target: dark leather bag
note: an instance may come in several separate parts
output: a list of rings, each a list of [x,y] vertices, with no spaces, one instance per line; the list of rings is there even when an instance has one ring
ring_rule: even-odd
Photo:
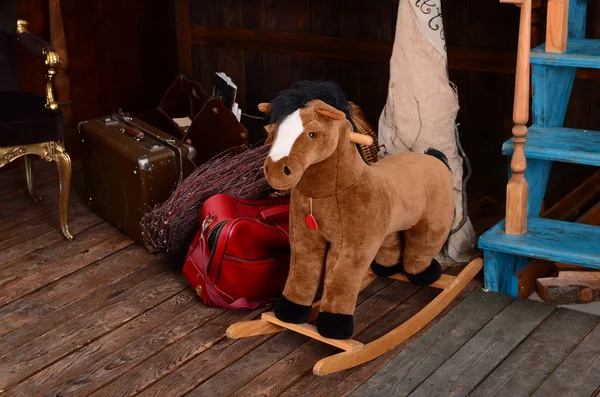
[[[196,163],[200,165],[225,151],[243,145],[248,145],[249,137],[246,129],[220,99],[208,95],[203,89],[199,82],[195,81],[184,75],[179,75],[174,82],[168,89],[156,110],[158,127],[175,137],[196,148]],[[188,117],[192,120],[190,127],[185,128],[181,127],[172,119]]]
[[[201,227],[196,234],[188,252],[183,269],[183,273],[200,298],[206,305],[234,310],[251,310],[270,303],[282,293],[289,270],[290,253],[289,236],[289,196],[263,200],[240,200],[224,194],[218,194],[208,199],[201,208]]]

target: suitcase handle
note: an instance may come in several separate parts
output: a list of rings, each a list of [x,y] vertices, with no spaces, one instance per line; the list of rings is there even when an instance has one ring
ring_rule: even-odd
[[[144,139],[144,133],[137,129],[132,127],[120,127],[120,132],[124,133],[134,138],[139,141],[140,140]]]
[[[176,144],[176,140],[173,138],[163,138],[158,135],[154,134],[151,130],[144,126],[144,125],[151,127],[137,119],[135,124],[131,117],[124,113],[120,111],[120,114],[113,114],[113,117],[128,125],[133,125],[135,129],[143,131],[151,137],[155,138],[174,151],[178,160],[178,171],[180,176],[179,181],[180,182],[184,180],[183,171],[183,160],[181,150]],[[145,124],[140,127],[139,123]]]

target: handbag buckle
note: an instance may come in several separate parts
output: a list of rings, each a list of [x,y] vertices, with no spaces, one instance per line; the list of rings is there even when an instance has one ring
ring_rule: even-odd
[[[210,224],[212,224],[216,218],[214,214],[210,215],[207,215],[203,221],[201,227],[201,237],[203,237],[205,232]]]

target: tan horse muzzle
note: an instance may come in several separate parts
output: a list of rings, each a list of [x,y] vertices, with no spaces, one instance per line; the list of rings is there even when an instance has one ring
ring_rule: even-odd
[[[288,190],[295,186],[299,181],[305,169],[303,165],[292,157],[287,156],[277,161],[274,161],[268,156],[264,164],[264,173],[268,183],[273,188],[277,190]]]

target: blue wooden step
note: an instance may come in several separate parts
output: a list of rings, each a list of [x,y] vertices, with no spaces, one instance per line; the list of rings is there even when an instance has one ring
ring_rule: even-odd
[[[531,158],[596,166],[600,166],[600,131],[574,129],[553,127],[545,127],[533,126],[529,128],[525,145],[525,154],[527,158]],[[503,144],[502,153],[506,155],[511,155],[514,150],[514,144],[512,140],[508,140]]]
[[[567,50],[563,53],[549,53],[545,52],[545,43],[531,50],[530,56],[532,64],[536,64],[556,66],[589,68],[600,69],[600,40],[596,39],[569,39],[567,43]]]
[[[521,236],[504,234],[505,221],[500,222],[480,237],[478,245],[481,249],[490,250],[532,258],[537,258],[564,263],[578,265],[600,269],[600,227],[590,225],[540,218],[528,218],[528,232]]]

